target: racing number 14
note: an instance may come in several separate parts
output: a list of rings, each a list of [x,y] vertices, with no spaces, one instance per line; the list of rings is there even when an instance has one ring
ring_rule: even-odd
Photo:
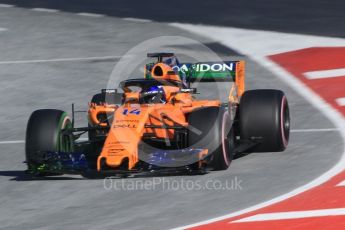
[[[139,115],[140,114],[140,110],[138,109],[132,109],[130,112],[128,109],[124,109],[123,114],[124,115],[132,114]]]

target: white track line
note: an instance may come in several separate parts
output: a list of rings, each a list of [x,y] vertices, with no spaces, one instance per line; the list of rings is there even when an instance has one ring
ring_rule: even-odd
[[[337,98],[336,100],[336,103],[340,106],[345,106],[345,97],[341,98]]]
[[[129,18],[121,18],[124,20],[134,22],[145,22],[143,23],[148,22],[152,22],[152,20],[146,19],[137,18],[133,18],[127,17]]]
[[[76,61],[95,60],[114,59],[120,58],[123,56],[102,56],[100,57],[91,57],[67,58],[49,59],[30,60],[23,60],[5,61],[0,61],[0,65],[3,64],[23,64],[38,63],[57,62],[61,62]]]
[[[332,216],[336,216],[345,215],[345,208],[336,208],[334,209],[325,209],[317,210],[299,211],[281,212],[273,213],[269,213],[259,214],[248,217],[234,221],[228,223],[235,223],[252,222],[263,221],[282,220],[293,219],[304,218],[319,217]]]
[[[345,142],[345,122],[343,116],[336,110],[322,99],[314,92],[286,70],[274,62],[267,58],[268,55],[277,54],[303,48],[317,46],[337,46],[341,47],[345,46],[345,39],[291,34],[275,32],[220,27],[173,23],[171,25],[202,36],[210,38],[238,52],[247,56],[254,61],[272,72],[280,79],[287,84],[322,113],[338,128],[344,144]],[[306,191],[319,185],[327,181],[332,177],[342,172],[345,168],[345,147],[341,159],[332,168],[315,179],[304,185],[275,198],[238,211],[221,216],[196,223],[180,227],[175,229],[184,229],[212,223],[237,216],[260,209],[282,201]]]
[[[76,13],[76,15],[82,16],[91,17],[98,18],[103,17],[106,15],[93,13],[81,12],[81,13]]]
[[[42,8],[32,8],[33,11],[44,12],[55,13],[60,11],[56,9]]]
[[[0,141],[0,144],[16,144],[25,143],[25,141],[23,140],[15,140],[13,141]]]
[[[341,68],[341,69],[321,70],[323,71],[313,71],[304,73],[305,77],[312,80],[313,79],[318,79],[329,78],[345,76],[345,68]]]
[[[345,180],[343,181],[336,185],[339,186],[345,186]]]
[[[11,140],[9,141],[0,141],[0,145],[3,144],[20,144],[25,143],[25,140]],[[84,141],[88,140],[88,138],[79,138],[78,141]]]
[[[0,32],[5,31],[7,31],[7,28],[0,28]]]
[[[0,7],[7,8],[14,7],[14,5],[8,4],[0,4]]]

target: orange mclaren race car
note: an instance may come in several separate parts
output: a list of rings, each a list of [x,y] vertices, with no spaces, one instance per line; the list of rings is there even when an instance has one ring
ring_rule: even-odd
[[[105,89],[99,94],[94,95],[89,105],[88,114],[88,127],[74,127],[74,108],[71,120],[64,111],[48,109],[34,111],[29,119],[26,134],[26,162],[30,173],[35,175],[74,174],[87,175],[91,173],[98,175],[108,174],[115,175],[125,175],[137,173],[160,172],[168,172],[199,173],[211,170],[226,170],[229,166],[235,154],[246,152],[268,152],[283,151],[288,145],[290,126],[288,102],[282,91],[270,89],[250,90],[245,92],[245,76],[244,61],[205,62],[197,63],[180,63],[172,53],[152,53],[147,55],[158,60],[145,65],[145,78],[124,80],[120,83],[119,90]],[[219,100],[196,100],[197,89],[191,87],[195,81],[204,82],[232,82],[227,98],[227,102],[223,103]],[[80,140],[83,133],[88,133],[88,138]]]

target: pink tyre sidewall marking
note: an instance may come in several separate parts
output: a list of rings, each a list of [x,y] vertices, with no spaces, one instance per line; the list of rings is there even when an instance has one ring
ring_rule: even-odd
[[[231,162],[231,159],[229,162],[228,155],[228,151],[229,151],[227,147],[225,146],[227,145],[226,140],[226,136],[225,134],[227,122],[229,115],[228,111],[227,111],[223,114],[222,123],[222,137],[221,135],[222,141],[222,150],[224,159],[227,166],[229,166]]]
[[[281,106],[281,116],[280,120],[281,130],[281,135],[284,147],[285,147],[285,149],[288,144],[287,138],[286,138],[284,130],[284,114],[285,110],[286,98],[287,97],[283,96]]]

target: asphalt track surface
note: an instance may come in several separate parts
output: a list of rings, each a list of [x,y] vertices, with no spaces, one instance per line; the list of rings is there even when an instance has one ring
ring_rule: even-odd
[[[104,189],[103,180],[87,180],[77,176],[70,177],[64,176],[46,180],[32,180],[24,175],[24,144],[1,144],[0,177],[0,228],[13,229],[91,229],[163,229],[181,226],[239,210],[285,193],[312,180],[333,166],[340,157],[342,148],[341,140],[336,131],[328,132],[291,132],[290,144],[286,152],[251,154],[234,160],[229,170],[200,176],[176,176],[155,178],[165,181],[166,185],[175,181],[198,181],[203,184],[210,180],[218,180],[223,183],[240,180],[240,188],[229,190],[206,189],[202,190],[174,189],[163,188],[161,184],[153,189],[124,190]],[[334,128],[328,120],[300,96],[270,73],[247,58],[218,45],[214,42],[160,23],[131,22],[117,18],[106,17],[98,18],[80,16],[67,12],[50,13],[18,8],[0,8],[0,27],[8,29],[0,32],[0,62],[22,60],[43,60],[67,58],[110,57],[105,59],[30,63],[6,63],[0,64],[1,85],[0,90],[0,141],[24,140],[27,118],[33,110],[41,108],[55,108],[70,111],[70,103],[74,102],[81,108],[86,108],[88,99],[106,85],[117,58],[108,56],[121,56],[129,49],[146,39],[164,35],[176,35],[189,37],[207,44],[226,59],[236,59],[241,58],[247,60],[247,85],[249,89],[260,88],[278,88],[286,93],[291,107],[292,129],[307,129]],[[131,178],[120,181],[126,184],[155,180],[150,178]],[[212,85],[203,86],[204,93],[212,94],[213,90]],[[77,121],[80,125],[86,125],[86,118],[81,116]]]

